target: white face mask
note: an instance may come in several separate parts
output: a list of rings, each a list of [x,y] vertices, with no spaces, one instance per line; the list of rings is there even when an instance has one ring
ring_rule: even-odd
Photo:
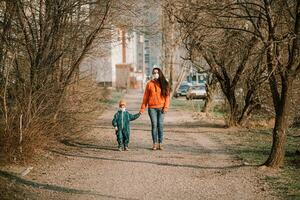
[[[127,109],[124,107],[120,109],[122,112],[123,112]]]
[[[153,78],[156,79],[160,78],[159,77],[159,74],[155,73],[157,74],[153,74]]]

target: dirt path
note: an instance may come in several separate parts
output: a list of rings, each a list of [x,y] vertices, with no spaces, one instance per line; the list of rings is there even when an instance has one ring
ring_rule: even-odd
[[[88,135],[88,139],[84,141],[65,141],[66,148],[53,150],[49,158],[56,164],[46,164],[32,171],[25,179],[19,180],[34,192],[40,198],[57,199],[166,199],[277,199],[270,193],[267,185],[260,180],[261,176],[255,167],[246,167],[241,165],[228,150],[218,135],[223,129],[214,125],[191,120],[191,113],[179,110],[171,109],[165,118],[165,151],[154,151],[150,150],[151,145],[150,124],[147,112],[143,114],[141,118],[131,123],[132,129],[130,147],[130,152],[116,152],[116,141],[114,133],[111,127],[111,120],[115,107],[100,117],[98,127]],[[140,104],[141,94],[132,91],[126,98],[130,113],[138,112]]]

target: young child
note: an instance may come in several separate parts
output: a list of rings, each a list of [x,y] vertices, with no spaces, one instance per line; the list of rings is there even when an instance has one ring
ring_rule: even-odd
[[[132,121],[136,119],[141,115],[140,113],[136,114],[131,114],[127,111],[126,110],[126,102],[123,100],[122,99],[119,103],[119,110],[116,112],[112,121],[112,124],[115,129],[118,143],[118,150],[121,151],[122,151],[122,147],[124,147],[124,151],[128,151],[129,150],[128,148],[130,133],[130,121]]]

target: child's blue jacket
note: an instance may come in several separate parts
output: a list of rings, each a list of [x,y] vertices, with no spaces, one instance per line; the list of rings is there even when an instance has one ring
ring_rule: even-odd
[[[114,127],[118,127],[118,131],[122,131],[122,130],[126,132],[126,133],[130,133],[130,121],[132,121],[136,119],[141,115],[140,113],[136,114],[131,114],[127,111],[122,112],[120,109],[118,112],[116,112],[112,121],[113,128]]]

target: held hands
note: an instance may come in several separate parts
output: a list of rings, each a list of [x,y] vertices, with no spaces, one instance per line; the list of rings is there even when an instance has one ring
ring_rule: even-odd
[[[118,131],[118,127],[114,127],[115,131]]]

